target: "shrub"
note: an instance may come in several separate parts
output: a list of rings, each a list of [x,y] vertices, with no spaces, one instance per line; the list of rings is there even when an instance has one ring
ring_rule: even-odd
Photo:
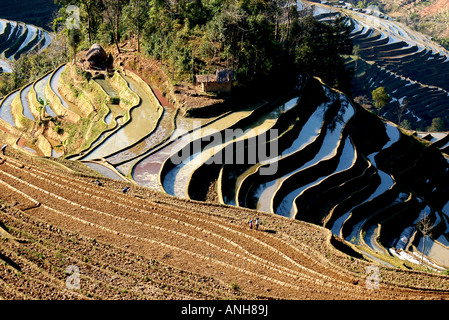
[[[120,102],[120,98],[118,97],[111,97],[110,99],[110,103],[114,105],[118,105]]]
[[[56,133],[61,134],[64,132],[63,128],[60,127],[60,125],[55,125],[54,130]]]

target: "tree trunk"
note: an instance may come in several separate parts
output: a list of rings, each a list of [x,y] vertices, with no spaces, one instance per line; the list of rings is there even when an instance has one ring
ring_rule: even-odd
[[[425,244],[426,237],[424,234],[423,241],[423,247],[422,256],[422,260],[421,262],[424,266],[424,255],[426,243]]]
[[[120,40],[119,37],[119,29],[120,11],[120,0],[116,0],[116,38],[117,44]]]
[[[172,80],[174,80],[175,68],[175,57],[173,52],[172,57]]]
[[[138,21],[137,28],[137,44],[138,48],[137,49],[138,53],[140,53],[140,25]]]
[[[108,19],[110,23],[112,28],[111,27],[112,34],[114,39],[113,40],[117,48],[119,55],[121,52],[118,43],[118,27],[119,23],[118,22],[119,16],[118,12],[116,16],[117,20],[115,24],[116,26],[116,30],[114,27],[114,22],[112,16],[111,10],[114,10],[111,8],[111,4],[107,1],[103,0],[103,2],[106,8],[106,14]],[[118,10],[119,0],[117,0],[116,5],[117,3],[117,12]]]
[[[115,31],[114,32],[114,28],[112,28],[112,30],[114,41],[115,44],[119,54],[121,54],[121,51],[119,46],[118,43],[117,35]]]

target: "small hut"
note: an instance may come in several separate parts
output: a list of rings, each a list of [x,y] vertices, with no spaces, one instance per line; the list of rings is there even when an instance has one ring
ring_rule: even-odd
[[[103,70],[107,68],[110,64],[111,62],[111,56],[108,57],[107,53],[106,52],[99,44],[95,43],[91,47],[87,53],[86,58],[88,65],[89,68],[99,70]]]
[[[229,69],[222,69],[220,70],[216,70],[214,74],[197,75],[196,78],[197,85],[201,86],[201,92],[230,92],[232,84],[234,74],[233,70]]]

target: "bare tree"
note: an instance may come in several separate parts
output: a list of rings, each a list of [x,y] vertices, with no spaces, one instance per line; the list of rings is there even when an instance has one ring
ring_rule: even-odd
[[[433,225],[433,224],[428,214],[424,214],[426,215],[418,222],[417,226],[418,230],[422,233],[423,237],[423,242],[422,259],[421,263],[424,264],[424,255],[426,244],[426,239],[427,237],[431,237],[431,232]]]
[[[365,95],[359,95],[361,96],[354,97],[354,102],[355,102],[360,105],[364,108],[370,110],[372,106],[370,102],[370,99]]]
[[[403,114],[406,109],[407,105],[408,105],[408,101],[404,98],[399,104],[398,113],[398,124],[401,124]]]

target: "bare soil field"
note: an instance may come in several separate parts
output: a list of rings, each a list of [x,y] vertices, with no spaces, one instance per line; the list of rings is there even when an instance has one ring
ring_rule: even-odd
[[[433,3],[427,7],[426,7],[419,12],[420,15],[424,17],[426,16],[439,14],[449,10],[449,1],[447,0],[438,0]]]
[[[1,236],[0,295],[1,299],[179,299],[352,299],[449,299],[449,277],[444,275],[384,267],[366,259],[341,252],[334,247],[330,231],[315,225],[274,215],[251,210],[179,199],[141,187],[110,179],[100,177],[77,162],[32,158],[10,150],[0,161]],[[372,290],[366,286],[367,268],[374,265],[380,270],[380,287]],[[66,271],[67,266],[76,266],[80,273],[80,287],[73,289],[65,283],[69,277]],[[249,228],[247,222],[256,216],[260,216],[261,224],[259,230]],[[121,191],[126,186],[131,187],[126,194]],[[340,247],[353,251],[344,244]]]

